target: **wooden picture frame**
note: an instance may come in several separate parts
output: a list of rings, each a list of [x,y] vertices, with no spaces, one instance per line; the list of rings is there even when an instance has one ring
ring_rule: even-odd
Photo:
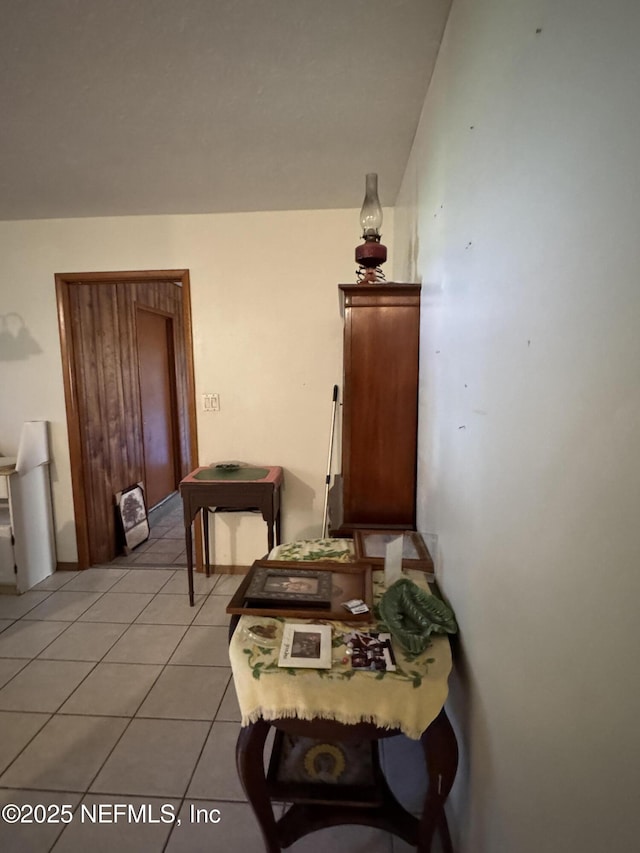
[[[124,541],[124,550],[127,555],[135,548],[148,539],[150,535],[150,528],[149,524],[143,484],[139,482],[119,492],[115,496],[117,517],[119,521]]]
[[[318,740],[293,734],[276,729],[267,778],[270,791],[275,799],[295,803],[318,799],[343,805],[345,801],[378,805],[380,801],[378,786],[384,784],[375,742],[365,738],[343,741]]]
[[[249,603],[257,605],[265,603],[274,606],[284,606],[329,607],[331,603],[332,577],[330,572],[318,570],[297,569],[293,563],[289,569],[275,568],[268,565],[257,567],[245,594],[245,598]]]
[[[277,666],[288,668],[331,668],[332,662],[332,630],[330,625],[299,624],[288,622],[284,625],[280,652]]]
[[[402,567],[418,570],[434,574],[434,564],[430,553],[420,533],[414,530],[372,529],[355,529],[354,534],[354,540],[355,558],[357,562],[364,562],[375,565],[384,566],[386,546],[391,540],[400,536],[404,536]]]
[[[327,561],[280,561],[263,559],[255,562],[232,597],[226,609],[227,613],[232,615],[267,616],[279,616],[298,619],[323,619],[355,623],[370,622],[373,618],[373,586],[371,566],[366,564],[342,563]],[[303,602],[281,606],[268,601],[258,605],[247,600],[246,593],[256,571],[262,567],[285,570],[290,574],[301,570],[330,572],[332,579],[330,607],[312,607]],[[369,608],[369,612],[361,614],[352,614],[343,606],[344,602],[354,598],[362,599]]]

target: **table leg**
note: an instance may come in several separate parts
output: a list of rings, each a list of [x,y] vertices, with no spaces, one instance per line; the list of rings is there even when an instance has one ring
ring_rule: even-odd
[[[262,516],[267,526],[268,542],[268,553],[274,548],[274,500],[273,491],[268,494],[261,497],[261,499],[259,508]]]
[[[455,780],[458,760],[458,749],[455,735],[444,709],[423,733],[421,740],[428,772],[429,784],[418,832],[418,853],[427,853],[431,848],[431,842],[435,828],[439,829],[444,853],[453,853],[444,807],[446,800]]]
[[[279,546],[282,542],[281,531],[281,513],[279,499],[279,495],[277,505],[275,511],[275,523],[276,539],[275,544]]]
[[[264,770],[263,758],[264,746],[270,727],[269,723],[261,719],[255,723],[241,728],[236,747],[236,763],[239,777],[250,804],[258,821],[265,843],[265,853],[281,853],[281,847],[278,838],[278,832],[268,791]]]
[[[209,534],[209,511],[208,507],[202,507],[203,532],[205,556],[206,577],[210,577],[210,557]]]
[[[194,606],[194,593],[193,570],[192,537],[192,524],[185,522],[185,539],[187,563],[188,585],[190,606]]]

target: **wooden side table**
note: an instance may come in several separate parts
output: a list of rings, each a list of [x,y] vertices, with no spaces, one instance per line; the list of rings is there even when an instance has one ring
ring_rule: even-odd
[[[285,800],[294,803],[278,821],[274,816],[272,802],[279,801],[277,787],[265,776],[263,758],[264,745],[271,726],[292,735],[330,742],[354,740],[371,740],[377,750],[378,740],[399,734],[397,730],[381,729],[370,723],[350,725],[319,718],[307,721],[294,718],[266,721],[262,719],[241,729],[236,748],[236,758],[239,777],[262,831],[266,853],[279,853],[303,836],[325,827],[346,824],[368,825],[393,833],[415,847],[419,853],[430,853],[434,832],[438,829],[445,853],[453,853],[444,807],[456,775],[458,756],[456,737],[443,708],[437,717],[422,734],[421,741],[428,773],[429,785],[420,819],[414,817],[399,804],[383,777],[378,779],[374,795],[366,802],[364,796],[352,796],[343,802],[326,798],[313,800],[301,783],[299,797],[289,789]]]
[[[458,751],[455,735],[444,709],[452,663],[450,643],[444,635],[435,636],[423,655],[411,655],[395,647],[397,670],[383,673],[353,672],[339,653],[331,668],[322,678],[312,670],[292,670],[277,667],[279,647],[277,635],[271,642],[257,642],[250,628],[257,615],[239,617],[237,609],[231,619],[229,655],[243,724],[235,747],[238,774],[263,834],[266,853],[279,853],[304,835],[329,826],[345,824],[371,825],[399,836],[422,853],[430,853],[434,832],[439,831],[445,853],[453,853],[444,807],[457,773]],[[429,780],[420,818],[416,818],[397,801],[383,775],[378,752],[380,740],[400,734],[420,741]],[[353,553],[343,542],[338,549],[330,547],[336,540],[310,540],[283,547],[272,562],[281,568],[288,559],[292,568],[302,560],[326,560],[328,551],[339,557]],[[264,772],[264,746],[271,727],[277,729],[268,774]],[[353,629],[353,624],[333,620],[334,638]],[[382,571],[374,579],[374,601],[385,589]],[[278,820],[274,815],[273,802],[292,804]],[[409,569],[410,578],[426,588],[425,573]],[[333,757],[330,767],[317,765],[316,761],[324,763],[327,755]],[[368,744],[368,762],[359,750]],[[307,773],[299,773],[300,761]],[[353,772],[346,772],[351,759]],[[311,739],[310,748],[301,739]]]
[[[185,477],[179,485],[183,505],[190,605],[194,606],[192,540],[192,523],[198,511],[202,512],[205,554],[206,575],[210,575],[210,563],[208,507],[227,507],[231,509],[258,509],[267,525],[269,551],[280,542],[281,536],[280,492],[284,474],[280,466],[259,467],[241,467],[232,470],[213,467],[199,467]]]

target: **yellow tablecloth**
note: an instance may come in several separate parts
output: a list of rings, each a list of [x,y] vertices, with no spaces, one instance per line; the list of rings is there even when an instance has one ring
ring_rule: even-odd
[[[381,728],[400,730],[410,738],[417,739],[443,708],[448,692],[448,677],[451,670],[451,653],[447,636],[434,636],[427,650],[419,656],[410,656],[394,643],[397,668],[395,672],[355,671],[344,661],[346,649],[342,636],[354,630],[354,623],[314,621],[332,625],[334,666],[325,670],[285,669],[278,667],[281,631],[285,620],[246,616],[241,618],[230,644],[229,651],[234,680],[244,726],[263,718],[267,720],[294,717],[306,720],[319,717],[347,724],[370,722]],[[329,560],[328,551],[335,551],[334,559],[344,559],[344,553],[351,554],[351,540],[326,539],[293,543],[273,549],[271,559],[299,559],[310,560],[309,553],[317,553],[316,559]],[[260,645],[249,636],[247,628],[260,622],[279,623],[276,645]],[[384,590],[383,572],[374,572],[374,600],[378,599]],[[423,573],[410,571],[406,575],[428,590]],[[358,623],[357,630],[375,630],[374,621],[368,626]],[[313,620],[288,620],[300,622]]]

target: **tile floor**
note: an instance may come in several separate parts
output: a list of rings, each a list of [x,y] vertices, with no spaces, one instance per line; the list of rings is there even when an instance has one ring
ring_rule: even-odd
[[[160,560],[146,567],[134,560],[76,573],[57,573],[23,596],[0,596],[0,805],[36,806],[31,824],[10,824],[0,819],[0,849],[5,853],[85,853],[199,853],[203,850],[260,853],[265,847],[235,772],[235,747],[240,717],[227,658],[227,602],[240,580],[238,575],[196,576],[196,607],[188,606],[186,569]],[[365,827],[343,826],[308,835],[288,849],[296,853],[314,853],[328,848],[334,853],[396,853],[413,849],[383,832]],[[387,760],[397,766],[399,780],[406,779],[407,741],[395,738],[401,751]],[[122,804],[148,820],[113,819],[114,808]],[[202,809],[200,822],[190,820],[193,808]],[[44,816],[58,816],[59,822],[42,822]],[[162,822],[174,813],[180,820]]]

